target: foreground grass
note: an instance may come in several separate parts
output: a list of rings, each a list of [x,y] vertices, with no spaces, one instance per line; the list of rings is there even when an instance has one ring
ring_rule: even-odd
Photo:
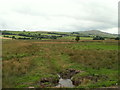
[[[118,50],[118,46],[117,41],[113,41],[109,42],[108,41],[94,42],[90,42],[86,41],[82,42],[71,42],[67,43],[67,42],[62,43],[57,41],[56,43],[53,43],[53,41],[45,41],[47,42],[41,41],[35,41],[15,40],[3,40],[3,88],[18,87],[16,88],[33,86],[36,87],[40,87],[39,83],[38,85],[39,80],[43,78],[44,77],[50,77],[57,78],[57,73],[58,73],[66,69],[73,68],[71,69],[82,70],[88,73],[86,73],[82,75],[83,77],[88,76],[98,75],[101,76],[107,76],[107,78],[103,79],[104,78],[100,78],[98,82],[96,83],[89,81],[84,81],[84,83],[77,85],[78,88],[85,87],[106,87],[116,85],[118,76]],[[81,74],[77,74],[72,78],[80,80],[79,79],[81,76]]]

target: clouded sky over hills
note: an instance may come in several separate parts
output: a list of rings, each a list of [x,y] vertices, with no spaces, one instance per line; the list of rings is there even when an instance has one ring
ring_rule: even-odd
[[[0,29],[2,30],[6,29],[7,30],[32,30],[36,31],[40,30],[45,31],[75,31],[94,30],[99,30],[111,33],[117,33],[118,31],[118,25],[117,27],[118,21],[118,1],[120,0],[0,0]]]

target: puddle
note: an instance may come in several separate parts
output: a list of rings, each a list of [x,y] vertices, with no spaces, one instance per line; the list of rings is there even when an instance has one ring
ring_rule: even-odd
[[[55,87],[66,87],[73,88],[74,86],[71,80],[72,79],[64,79],[61,77],[59,76],[61,75],[57,75],[60,77],[59,82],[59,84]]]
[[[57,73],[58,77],[56,79],[54,78],[42,78],[39,83],[41,87],[59,87],[57,88],[62,87],[71,88],[75,87],[74,81],[72,79],[75,74],[82,72],[83,71],[72,69],[67,69],[65,70],[61,72],[60,71],[58,75]]]

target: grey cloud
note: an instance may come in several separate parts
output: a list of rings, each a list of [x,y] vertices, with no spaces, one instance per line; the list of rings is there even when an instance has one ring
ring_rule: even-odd
[[[117,2],[117,0],[94,0],[88,0],[90,1],[82,0],[60,0],[58,4],[56,0],[51,0],[51,2],[44,2],[49,0],[45,0],[36,1],[36,2],[33,0],[25,0],[27,1],[22,0],[18,2],[15,0],[13,0],[14,4],[12,3],[5,5],[5,3],[1,4],[0,5],[4,6],[1,8],[0,9],[0,29],[9,29],[16,30],[14,29],[20,30],[27,29],[32,30],[36,30],[34,29],[40,30],[67,31],[73,31],[97,29],[104,30],[115,28],[117,28],[117,6],[113,6],[113,4]],[[6,8],[4,7],[8,5],[9,9]]]

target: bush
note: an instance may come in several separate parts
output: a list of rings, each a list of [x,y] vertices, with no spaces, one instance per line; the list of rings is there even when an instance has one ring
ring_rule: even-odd
[[[115,40],[120,40],[120,37],[116,37]]]
[[[12,36],[12,39],[16,39],[15,36]]]
[[[75,40],[78,42],[80,40],[79,36],[76,36]]]
[[[97,36],[92,39],[94,40],[105,40],[105,38],[103,37]]]

